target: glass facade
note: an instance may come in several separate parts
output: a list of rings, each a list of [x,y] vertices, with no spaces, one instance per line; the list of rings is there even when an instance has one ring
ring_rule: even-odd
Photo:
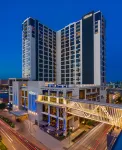
[[[55,69],[56,69],[55,65],[56,59],[56,32],[54,32],[54,31],[39,23],[39,80],[41,81],[45,80],[43,81],[55,81],[56,73]]]
[[[31,111],[36,112],[36,102],[37,96],[34,94],[29,94],[29,104],[28,109]]]
[[[80,79],[78,73],[80,73],[80,21],[77,22],[73,24],[68,26],[61,30],[61,84],[72,84],[77,83],[75,84],[80,84]]]
[[[58,49],[61,53],[59,62],[61,63],[61,70],[60,75],[62,76],[57,77],[60,84],[92,84],[96,83],[94,70],[95,66],[94,60],[95,61],[94,54],[95,56],[94,49],[95,51],[94,43],[95,41],[94,36],[100,32],[100,51],[101,71],[100,76],[101,74],[101,84],[104,84],[106,80],[106,69],[105,67],[106,63],[105,40],[105,34],[106,23],[102,13],[98,11],[97,13],[91,12],[85,15],[80,21],[70,24],[62,29],[56,33],[56,32],[46,26],[42,24],[37,20],[30,18],[24,21],[22,28],[23,32],[23,55],[22,53],[23,61],[22,67],[23,73],[23,77],[29,78],[33,72],[36,72],[35,80],[44,81],[52,81],[52,82],[56,81],[56,60],[56,52]],[[31,54],[35,47],[36,54],[35,59],[36,64],[33,65]],[[58,45],[56,50],[56,38],[60,44]],[[100,20],[100,30],[99,32],[99,27],[98,23]],[[56,37],[56,35],[57,34],[61,37]],[[36,70],[32,70],[35,66]],[[34,42],[32,42],[33,40],[34,38]]]
[[[33,66],[33,61],[35,61],[35,71],[36,73],[35,80],[46,81],[55,81],[56,79],[56,32],[41,24],[40,24],[38,20],[35,20],[31,18],[28,18],[23,24],[22,30],[23,36],[23,45],[22,54],[23,52],[22,59],[22,72],[23,72],[22,76],[25,78],[31,78],[32,73],[33,71],[31,70]],[[34,60],[30,60],[33,56],[31,56],[32,50],[33,52],[35,48],[35,56],[35,57]]]

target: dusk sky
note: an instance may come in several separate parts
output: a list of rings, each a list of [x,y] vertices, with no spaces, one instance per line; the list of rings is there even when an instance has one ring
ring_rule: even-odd
[[[106,20],[107,27],[106,32],[107,30],[106,50],[107,54],[106,58],[107,60],[107,81],[113,81],[122,80],[122,4],[121,0],[117,0],[113,2],[109,0],[80,0],[19,0],[19,2],[16,0],[5,0],[0,3],[0,27],[1,31],[0,38],[0,78],[21,77],[22,63],[22,22],[28,17],[33,17],[38,20],[42,23],[55,30],[56,31],[73,22],[81,19],[83,15],[93,10],[96,11],[101,10]]]

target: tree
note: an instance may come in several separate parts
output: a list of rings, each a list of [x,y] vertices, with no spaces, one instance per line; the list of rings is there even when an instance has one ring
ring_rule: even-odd
[[[2,110],[6,108],[6,104],[4,103],[0,103],[0,109]]]

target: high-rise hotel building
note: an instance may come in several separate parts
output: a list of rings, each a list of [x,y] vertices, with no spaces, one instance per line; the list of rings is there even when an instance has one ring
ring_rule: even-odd
[[[72,23],[66,26],[62,29],[56,32],[55,32],[41,24],[38,21],[31,18],[26,19],[23,24],[23,77],[28,77],[33,80],[48,81],[55,81],[56,78],[56,84],[92,84],[104,86],[106,81],[106,35],[105,31],[106,25],[105,20],[101,12],[99,11],[97,12],[91,12],[83,16],[81,20]]]
[[[24,78],[28,78],[31,80],[50,81],[55,81],[56,79],[56,32],[50,29],[44,25],[39,22],[39,21],[32,18],[28,18],[23,22],[22,27],[22,77]]]

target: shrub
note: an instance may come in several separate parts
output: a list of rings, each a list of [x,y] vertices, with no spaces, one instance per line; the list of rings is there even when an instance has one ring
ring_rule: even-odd
[[[0,150],[7,150],[7,148],[1,141],[0,144]]]
[[[10,120],[9,119],[2,116],[0,116],[0,120],[1,119],[5,122],[10,126],[13,128],[15,127],[15,124]]]

